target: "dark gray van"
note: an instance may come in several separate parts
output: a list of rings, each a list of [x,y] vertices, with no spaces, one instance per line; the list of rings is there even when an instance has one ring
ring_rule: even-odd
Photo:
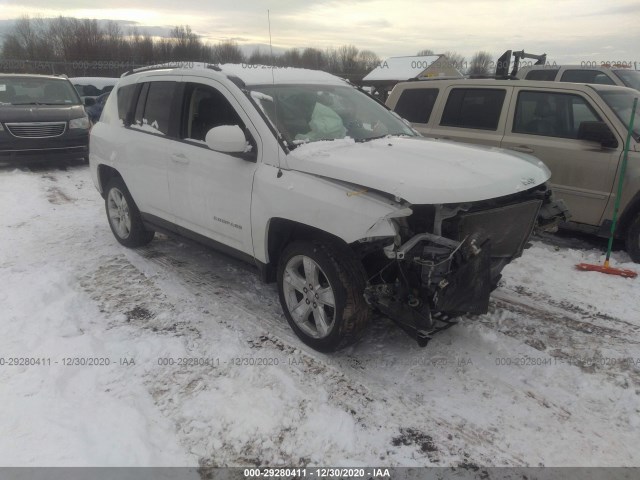
[[[22,74],[0,74],[0,163],[13,163],[42,162],[60,160],[81,160],[88,159],[88,136],[90,123],[81,100],[73,86],[66,77]]]

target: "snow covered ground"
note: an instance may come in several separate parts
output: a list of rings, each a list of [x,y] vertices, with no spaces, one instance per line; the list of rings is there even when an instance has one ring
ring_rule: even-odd
[[[334,355],[321,355],[300,344],[282,316],[274,285],[262,285],[255,270],[218,253],[159,235],[147,248],[129,251],[115,242],[86,166],[26,170],[0,169],[0,405],[0,466],[235,466],[240,465],[437,466],[640,466],[640,281],[574,270],[576,262],[601,262],[601,254],[593,249],[573,249],[538,241],[505,271],[501,287],[494,293],[489,314],[476,318],[465,318],[422,349],[388,320],[378,316],[360,344]],[[637,269],[623,252],[614,253],[614,264]]]

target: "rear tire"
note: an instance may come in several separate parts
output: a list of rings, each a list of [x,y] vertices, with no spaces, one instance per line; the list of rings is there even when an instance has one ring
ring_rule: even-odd
[[[640,213],[638,213],[635,218],[629,226],[626,233],[625,244],[627,252],[635,263],[640,263]]]
[[[286,247],[279,258],[277,280],[280,301],[288,323],[299,338],[310,347],[321,352],[332,352],[355,342],[368,324],[370,313],[370,309],[363,296],[366,278],[362,264],[352,256],[347,248],[333,243],[307,242],[294,242]]]
[[[143,246],[151,242],[155,235],[154,231],[147,230],[144,226],[140,213],[127,188],[123,180],[119,177],[114,177],[109,182],[105,190],[105,207],[109,224],[112,231],[118,242],[127,247],[132,248]]]

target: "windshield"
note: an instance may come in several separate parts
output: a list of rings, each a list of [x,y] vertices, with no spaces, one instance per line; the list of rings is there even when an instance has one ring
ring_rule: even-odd
[[[0,105],[68,105],[79,104],[80,100],[75,90],[69,81],[65,79],[26,77],[0,77]]]
[[[615,70],[614,72],[622,81],[625,85],[636,90],[640,90],[640,71],[628,70]]]
[[[355,88],[347,86],[300,85],[270,85],[254,87],[251,92],[252,97],[281,134],[290,146],[311,141],[351,138],[357,141],[364,141],[389,135],[417,136],[416,132],[388,110],[377,102]]]
[[[90,84],[74,84],[74,86],[79,95],[84,97],[88,96],[92,97],[96,97],[109,92],[115,87],[112,85],[104,86],[103,88],[99,88],[94,85]]]
[[[622,122],[628,131],[630,121],[634,98],[639,98],[639,104],[640,102],[640,95],[636,94],[635,95],[627,91],[605,91],[607,90],[597,92],[615,113]],[[637,140],[640,136],[640,106],[638,106],[635,113],[633,134]]]

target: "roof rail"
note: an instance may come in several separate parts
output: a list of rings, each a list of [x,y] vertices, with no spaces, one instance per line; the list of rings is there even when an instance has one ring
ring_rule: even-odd
[[[194,65],[194,62],[168,62],[168,63],[149,66],[144,67],[140,67],[126,72],[121,75],[121,78],[137,73],[156,70],[174,69],[183,68],[188,64]],[[222,71],[218,64],[206,64],[205,68],[217,71]]]

